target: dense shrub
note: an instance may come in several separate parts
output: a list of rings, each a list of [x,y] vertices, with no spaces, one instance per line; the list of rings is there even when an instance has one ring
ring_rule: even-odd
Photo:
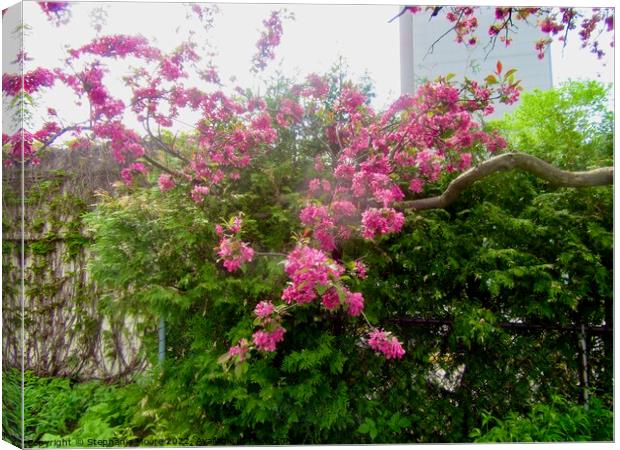
[[[95,238],[93,274],[110,291],[104,311],[135,314],[150,345],[152,363],[156,363],[156,325],[161,315],[167,323],[167,358],[140,404],[144,415],[157,414],[158,420],[131,434],[145,438],[208,439],[210,443],[296,443],[461,442],[470,440],[488,417],[525,417],[542,404],[551,405],[558,394],[575,404],[585,393],[580,379],[579,326],[610,325],[612,297],[612,192],[610,188],[554,189],[532,176],[520,173],[498,174],[477,184],[446,210],[410,213],[403,233],[372,242],[351,239],[341,250],[350,259],[360,258],[373,269],[365,280],[350,281],[367,299],[365,313],[372,322],[395,331],[403,339],[408,356],[400,361],[380,359],[360,343],[357,327],[364,326],[344,313],[319,312],[312,304],[285,318],[287,337],[275,353],[255,356],[225,371],[219,361],[232,342],[251,337],[254,306],[261,300],[277,298],[286,280],[276,250],[294,245],[287,232],[296,222],[298,192],[312,173],[313,140],[284,141],[278,149],[259,160],[257,169],[241,179],[237,191],[224,202],[208,197],[201,206],[174,192],[163,195],[155,188],[142,188],[103,197],[97,211],[87,218]],[[229,274],[216,259],[214,226],[239,211],[244,211],[244,239],[267,256],[245,265],[242,274]],[[556,119],[572,138],[571,169],[610,162],[609,114],[582,117],[599,117],[602,122],[579,137],[584,124],[561,115]],[[591,394],[604,400],[591,400],[606,421],[612,382],[612,336],[587,334]],[[545,93],[530,96],[514,118],[493,125],[512,136],[511,131],[535,119],[540,107],[557,107],[558,95]],[[526,150],[563,165],[568,149],[555,146],[556,134],[539,133],[529,140]],[[585,108],[599,109],[606,91],[595,85],[572,84],[562,92],[580,93]],[[560,439],[609,436],[603,425],[545,438]],[[509,142],[515,146],[524,145],[520,134]]]

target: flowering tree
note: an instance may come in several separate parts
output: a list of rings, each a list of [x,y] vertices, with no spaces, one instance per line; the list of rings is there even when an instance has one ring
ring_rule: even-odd
[[[199,207],[212,197],[224,201],[241,193],[242,180],[250,176],[256,161],[273,150],[288,133],[312,137],[319,145],[312,149],[314,164],[305,186],[297,225],[288,247],[254,250],[252,242],[243,240],[245,219],[242,210],[213,226],[218,238],[213,248],[226,272],[237,272],[260,257],[283,259],[286,278],[279,297],[262,299],[254,308],[254,327],[251,337],[239,339],[221,359],[221,364],[240,363],[254,350],[272,353],[293,329],[285,329],[284,317],[301,310],[335,313],[339,311],[364,321],[362,344],[389,359],[402,359],[408,350],[391,331],[375,327],[363,312],[368,299],[353,287],[371,269],[360,259],[349,259],[342,246],[354,237],[373,242],[403,229],[408,212],[445,207],[474,182],[496,171],[522,168],[558,186],[594,186],[612,183],[613,173],[611,166],[584,172],[565,172],[527,154],[501,152],[507,144],[499,134],[485,130],[477,118],[492,113],[494,102],[513,104],[519,97],[520,88],[515,69],[505,70],[501,61],[483,83],[467,79],[456,84],[447,76],[422,85],[416,94],[402,96],[382,113],[372,109],[364,92],[350,81],[331,86],[326,77],[312,74],[271,103],[255,93],[238,88],[227,94],[212,61],[202,59],[195,36],[180,44],[166,54],[139,35],[103,35],[79,47],[68,49],[63,66],[52,68],[37,67],[21,75],[3,74],[3,94],[9,99],[29,98],[36,93],[62,84],[73,92],[76,106],[86,111],[82,121],[66,124],[55,105],[47,105],[47,120],[39,130],[20,130],[11,136],[3,135],[4,164],[37,164],[39,153],[64,139],[69,149],[107,144],[119,166],[122,179],[128,187],[155,172],[161,192],[186,194]],[[570,7],[556,11],[539,8],[497,8],[497,22],[488,33],[509,45],[514,21],[536,18],[549,37],[535,48],[540,52],[556,34],[560,40],[581,20],[580,37],[588,49],[600,55],[595,32],[614,29],[611,9],[593,9],[587,18]],[[251,70],[258,75],[274,57],[289,15],[284,11],[275,11],[263,23],[265,28],[258,41]],[[459,42],[474,44],[477,24],[474,7],[433,8],[433,16],[445,11]],[[108,86],[108,66],[114,60],[128,63],[124,81],[131,94],[122,99]],[[180,145],[172,131],[183,110],[199,114],[193,133]],[[40,2],[41,11],[60,26],[70,19],[70,4],[62,2]],[[209,28],[211,8],[192,4],[191,12]],[[438,196],[429,196],[435,183],[446,177],[454,177],[446,190]],[[127,116],[132,114],[144,131],[127,126]],[[22,64],[29,59],[25,53],[17,58]],[[421,12],[419,7],[407,7],[406,11]]]
[[[535,41],[535,49],[539,59],[543,59],[546,48],[556,39],[565,44],[572,30],[578,30],[578,34],[582,48],[586,48],[600,58],[604,56],[605,52],[601,47],[599,40],[602,34],[613,31],[614,25],[614,12],[612,8],[591,8],[585,14],[583,10],[568,7],[562,8],[503,7],[495,7],[495,22],[489,26],[488,30],[479,30],[476,7],[468,6],[455,6],[451,7],[431,6],[424,7],[416,6],[406,6],[398,16],[406,13],[419,14],[430,13],[431,18],[442,15],[451,25],[440,39],[454,32],[456,42],[466,45],[474,45],[484,37],[479,37],[480,32],[487,34],[494,46],[497,40],[509,47],[513,39],[512,34],[518,30],[519,22],[532,22],[547,36]],[[614,41],[609,44],[613,47]]]

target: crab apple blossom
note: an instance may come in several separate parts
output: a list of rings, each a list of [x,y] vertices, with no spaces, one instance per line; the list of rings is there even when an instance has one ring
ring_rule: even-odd
[[[355,317],[360,315],[364,308],[364,299],[361,293],[357,292],[353,293],[347,291],[345,302],[347,306],[347,311],[349,315]]]
[[[285,271],[291,280],[289,285],[285,289],[282,295],[282,299],[289,303],[293,302],[302,304],[312,302],[318,295],[316,289],[322,286],[329,286],[339,279],[344,272],[344,268],[338,263],[332,260],[321,250],[317,249],[301,244],[288,254],[285,266]]]
[[[246,356],[250,349],[249,347],[250,345],[248,339],[241,339],[237,345],[233,346],[229,349],[228,354],[231,357],[237,357],[239,362],[243,362],[246,358]]]
[[[379,329],[375,329],[369,333],[367,341],[368,345],[374,350],[383,354],[386,359],[400,359],[405,355],[405,351],[401,344],[396,337],[392,336],[391,333]]]
[[[353,271],[355,275],[356,276],[361,279],[365,279],[367,276],[367,270],[366,265],[362,262],[358,260],[359,261],[355,261],[354,266],[354,271]]]
[[[216,248],[218,256],[222,259],[224,267],[230,272],[233,272],[239,269],[244,263],[252,261],[254,254],[254,250],[246,243],[234,238],[224,237],[220,242],[217,248]]]
[[[569,31],[579,29],[578,35],[583,48],[587,48],[600,59],[606,53],[600,48],[598,39],[602,33],[613,31],[614,9],[597,7],[586,10],[577,8],[521,7],[496,7],[495,12],[495,22],[490,25],[485,33],[493,40],[498,38],[508,46],[513,41],[509,34],[518,33],[519,22],[527,22],[535,24],[542,33],[546,34],[551,38],[538,41],[535,45],[538,58],[543,59],[545,54],[545,50],[556,37],[560,41],[565,41]],[[459,6],[442,7],[428,6],[423,9],[419,7],[405,7],[401,14],[408,12],[416,14],[432,11],[431,18],[441,14],[445,17],[452,27],[449,31],[454,31],[456,42],[474,46],[478,41],[476,34],[479,30],[477,16],[479,7]],[[610,45],[613,47],[613,39]]]
[[[26,94],[31,94],[43,88],[53,86],[55,81],[55,76],[50,70],[43,68],[37,68],[22,74],[10,74],[4,73],[2,77],[2,89],[3,93],[9,96],[16,96],[22,89]]]
[[[274,304],[268,301],[260,301],[262,302],[258,303],[254,311],[254,313],[258,318],[262,318],[263,319],[269,317],[274,311],[275,309]]]
[[[258,349],[262,351],[269,352],[274,352],[278,343],[283,341],[285,332],[286,332],[285,328],[278,326],[272,331],[259,330],[253,334],[252,338],[253,342]]]
[[[337,290],[334,288],[330,288],[321,296],[322,304],[326,309],[330,310],[334,310],[340,306],[340,299]]]
[[[379,234],[383,234],[394,233],[400,231],[405,222],[404,215],[400,212],[398,212],[392,208],[384,208],[380,209],[374,208],[369,208],[362,214],[362,235],[367,239],[372,239]]]
[[[69,2],[38,2],[38,4],[41,9],[45,14],[49,20],[57,26],[63,25],[68,23],[71,17],[71,14]]]
[[[167,174],[161,174],[158,180],[158,184],[160,188],[161,191],[164,192],[168,191],[174,188],[175,187],[175,183],[174,179],[171,175]]]

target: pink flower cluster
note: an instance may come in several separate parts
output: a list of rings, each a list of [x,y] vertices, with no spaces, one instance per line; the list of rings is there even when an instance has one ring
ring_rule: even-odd
[[[277,326],[273,331],[260,330],[254,333],[252,337],[254,343],[258,350],[263,351],[270,352],[274,352],[278,343],[283,341],[286,330],[282,326]]]
[[[237,357],[237,361],[240,362],[244,361],[249,350],[249,343],[247,339],[244,338],[239,341],[237,345],[233,346],[229,349],[228,354],[231,357]]]
[[[276,115],[276,121],[280,126],[285,127],[301,122],[304,114],[304,110],[300,104],[293,100],[287,98],[282,100],[279,111]]]
[[[359,261],[355,261],[354,266],[354,273],[358,278],[363,279],[367,278],[367,269],[365,264],[358,260]]]
[[[374,208],[368,208],[362,215],[362,236],[367,239],[372,239],[377,235],[382,234],[395,233],[400,231],[405,221],[403,213],[399,212],[392,208],[384,208],[380,209]]]
[[[192,189],[191,193],[191,197],[193,201],[197,203],[201,203],[204,201],[204,197],[205,197],[209,194],[210,190],[209,186],[195,185]]]
[[[158,184],[161,191],[164,192],[168,191],[174,188],[176,184],[172,176],[168,174],[161,174],[158,180]]]
[[[343,298],[342,302],[337,288],[331,286],[321,297],[321,304],[328,310],[333,311],[337,309],[342,305],[346,306],[347,313],[352,317],[356,317],[360,315],[364,308],[364,299],[362,294],[358,292],[351,292],[347,289],[343,287],[340,287]]]
[[[181,46],[173,52],[171,56],[163,58],[160,63],[160,72],[164,79],[170,81],[174,81],[182,77],[186,77],[188,75],[183,70],[184,64],[187,62],[192,62],[196,61],[200,58],[195,51],[195,44],[186,44]]]
[[[510,34],[518,28],[518,21],[528,21],[532,24],[534,18],[540,31],[550,36],[562,35],[557,40],[564,41],[567,30],[575,29],[580,21],[579,36],[582,42],[582,47],[588,47],[590,51],[600,58],[605,54],[599,47],[598,38],[602,32],[613,30],[613,20],[614,12],[613,8],[591,8],[588,14],[576,8],[499,7],[495,9],[496,22],[492,23],[488,30],[488,35],[495,39],[498,38],[508,46],[512,40]],[[456,35],[455,40],[472,46],[478,42],[475,35],[478,25],[474,7],[442,7],[445,13],[445,18],[453,24],[453,29]],[[539,59],[544,58],[545,49],[552,41],[552,38],[538,40],[535,45]],[[421,8],[407,8],[413,13],[420,12]],[[435,6],[426,7],[426,11],[434,11]]]
[[[112,97],[103,82],[104,69],[98,64],[93,64],[82,72],[79,77],[81,82],[80,88],[86,93],[92,107],[92,119],[95,120],[104,117],[110,120],[119,115],[124,111],[125,106],[123,102]]]
[[[133,176],[137,174],[144,174],[148,173],[148,169],[143,163],[135,162],[126,167],[121,170],[121,177],[126,185],[130,185],[133,180]]]
[[[216,225],[216,232],[220,237],[220,241],[218,245],[215,249],[218,255],[221,259],[225,268],[230,272],[237,271],[244,263],[252,261],[254,254],[254,250],[246,243],[239,238],[243,221],[240,217],[235,217],[224,227],[221,225]]]
[[[346,294],[345,303],[347,306],[347,311],[349,315],[355,317],[360,315],[364,308],[364,299],[361,293],[357,292],[352,293],[347,291]]]
[[[369,336],[367,340],[369,346],[376,351],[382,353],[386,359],[402,359],[405,353],[405,351],[401,344],[396,337],[391,335],[391,333],[379,329],[375,329],[369,333]]]
[[[34,138],[41,142],[45,142],[53,136],[61,132],[60,128],[56,122],[46,122],[40,130],[34,133]]]
[[[217,253],[223,261],[223,265],[230,273],[240,268],[242,264],[253,261],[254,251],[248,244],[237,239],[225,237],[221,239],[217,249]]]
[[[8,167],[14,164],[21,164],[22,162],[26,165],[30,164],[37,165],[40,161],[36,154],[33,144],[34,136],[28,131],[24,129],[20,129],[11,136],[3,134],[3,146],[8,144],[10,147],[3,164]]]
[[[284,339],[284,333],[287,331],[281,325],[279,315],[275,314],[276,310],[275,306],[270,301],[260,301],[257,305],[254,311],[255,314],[260,321],[261,329],[255,332],[252,337],[255,345],[258,350],[271,352],[275,351],[277,344]]]
[[[54,74],[49,70],[42,68],[37,68],[33,70],[23,74],[23,78],[21,74],[12,74],[4,73],[2,77],[2,89],[3,93],[9,96],[14,96],[23,90],[26,94],[31,94],[37,91],[42,87],[49,87],[53,86],[55,79]]]
[[[334,230],[335,224],[326,207],[322,205],[309,204],[300,211],[300,219],[302,224],[312,228],[313,238],[318,241],[322,250],[327,251],[331,251],[336,248],[336,244],[334,234]]]
[[[285,270],[291,281],[282,294],[282,299],[289,303],[295,302],[301,304],[309,303],[317,297],[316,289],[322,286],[329,286],[339,279],[344,272],[344,268],[336,262],[328,258],[326,254],[321,250],[310,247],[306,245],[300,244],[293,251],[288,254],[285,266]]]
[[[123,180],[129,185],[131,182],[131,176],[132,172],[137,172],[146,173],[149,169],[140,163],[134,163],[134,160],[144,155],[145,151],[140,138],[134,131],[128,129],[120,121],[106,122],[99,123],[93,126],[93,134],[97,137],[108,140],[114,157],[119,163],[125,165]]]
[[[310,74],[306,80],[306,85],[302,87],[299,94],[305,97],[310,97],[318,99],[324,98],[329,92],[329,85],[324,77],[322,77],[316,74]]]
[[[336,288],[329,288],[321,297],[322,305],[327,309],[331,311],[337,309],[340,305],[340,299]]]
[[[52,21],[57,26],[68,23],[70,19],[71,15],[69,7],[69,2],[38,2],[38,4],[41,9],[46,15],[48,20]]]
[[[159,50],[149,45],[147,40],[141,36],[134,36],[120,34],[116,35],[103,36],[95,39],[91,42],[77,49],[71,49],[69,52],[73,58],[78,58],[84,54],[90,54],[103,57],[116,58],[124,58],[128,56],[133,56],[150,60],[159,58],[162,54]]]
[[[273,11],[268,19],[262,21],[265,28],[262,32],[260,37],[256,45],[258,51],[254,56],[252,60],[253,67],[252,69],[255,73],[265,69],[269,60],[273,60],[275,57],[275,49],[280,43],[281,37],[283,33],[282,20],[283,11]]]
[[[263,319],[268,318],[275,310],[274,304],[268,301],[260,301],[255,308],[254,312],[257,317]]]

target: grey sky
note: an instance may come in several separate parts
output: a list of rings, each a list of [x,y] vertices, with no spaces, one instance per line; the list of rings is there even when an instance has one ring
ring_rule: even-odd
[[[399,74],[398,21],[387,22],[399,10],[398,6],[382,4],[374,5],[285,4],[220,4],[220,12],[216,17],[211,43],[219,53],[216,62],[224,81],[234,76],[238,81],[227,84],[254,87],[260,86],[249,71],[250,61],[255,49],[254,45],[262,28],[261,22],[274,9],[285,7],[295,14],[295,20],[285,22],[283,43],[276,51],[277,58],[267,73],[272,73],[278,69],[289,75],[301,78],[311,72],[325,72],[341,56],[345,58],[353,75],[358,77],[366,73],[373,79],[376,95],[375,106],[380,109],[398,96],[400,87]],[[27,2],[24,9],[25,20],[32,28],[31,36],[26,40],[26,50],[35,59],[31,64],[52,67],[60,66],[64,54],[63,45],[80,46],[95,36],[89,14],[95,8],[103,5],[108,17],[103,33],[142,34],[164,49],[174,47],[189,30],[197,28],[197,24],[186,18],[187,9],[182,3],[144,2],[83,2],[72,5],[73,18],[69,24],[58,28],[52,25],[34,2]],[[598,60],[586,50],[581,49],[577,34],[573,34],[566,48],[554,44],[552,51],[552,67],[554,84],[570,79],[591,78],[613,83],[613,50],[603,43],[608,55],[603,61]],[[42,98],[60,110],[69,106],[70,91],[60,88]],[[112,69],[109,82],[121,89],[120,79],[114,79],[123,64]],[[72,112],[77,115],[84,112],[71,106]]]

